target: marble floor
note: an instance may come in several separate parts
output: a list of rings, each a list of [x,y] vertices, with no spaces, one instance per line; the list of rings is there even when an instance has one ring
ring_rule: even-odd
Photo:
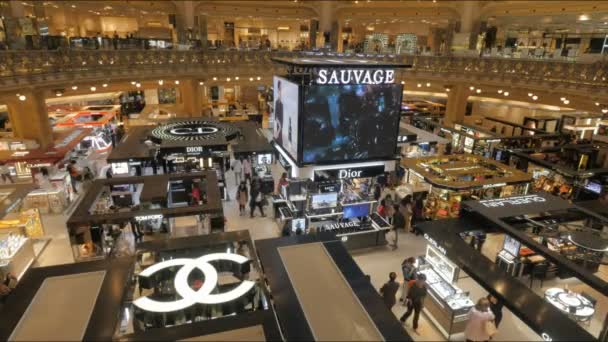
[[[400,275],[400,265],[404,258],[425,254],[426,240],[422,237],[400,231],[398,249],[394,251],[385,246],[369,249],[353,251],[352,255],[365,274],[370,275],[372,283],[378,290],[388,279],[388,274],[393,271]],[[226,231],[232,231],[248,229],[254,241],[264,239],[278,237],[281,232],[273,216],[270,205],[266,207],[266,217],[260,217],[256,211],[256,218],[249,218],[249,214],[240,216],[237,203],[234,199],[235,191],[234,176],[232,172],[227,172],[227,179],[229,190],[229,195],[232,200],[224,202],[224,212],[226,219]],[[39,258],[35,266],[47,266],[74,262],[65,223],[67,215],[44,215],[43,220],[47,235],[53,239]],[[541,340],[539,336],[505,308],[503,320],[493,340],[506,341]],[[442,341],[447,340],[423,313],[420,321],[419,334],[415,334],[411,328],[411,321],[405,328],[416,341]],[[457,285],[465,291],[470,291],[471,297],[474,301],[487,294],[478,284],[462,272]],[[399,317],[404,313],[405,307],[398,303],[393,309],[394,314]],[[273,173],[277,181],[283,169],[278,165],[273,165]],[[463,336],[454,335],[451,340],[464,340]]]

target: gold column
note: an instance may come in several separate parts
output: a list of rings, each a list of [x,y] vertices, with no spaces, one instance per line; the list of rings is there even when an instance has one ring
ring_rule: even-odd
[[[470,92],[468,88],[464,84],[460,84],[452,87],[448,95],[446,110],[444,121],[445,124],[449,124],[462,122],[464,118],[466,112],[467,102]]]
[[[190,117],[198,117],[202,116],[203,103],[202,88],[197,80],[192,79],[188,79],[182,81],[180,85],[180,91],[181,99],[183,106],[185,114]]]
[[[46,149],[53,144],[53,132],[49,120],[45,102],[44,93],[41,91],[20,92],[20,96],[26,96],[23,102],[17,97],[8,99],[6,103],[13,132],[14,138],[29,139],[36,140],[42,149]]]

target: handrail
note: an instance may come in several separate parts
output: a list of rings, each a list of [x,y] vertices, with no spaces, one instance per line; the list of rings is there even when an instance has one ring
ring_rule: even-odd
[[[137,71],[142,74],[142,68],[170,74],[180,75],[195,71],[199,72],[204,71],[226,75],[237,72],[235,68],[242,65],[251,67],[257,72],[272,72],[277,66],[272,63],[271,57],[286,57],[318,55],[310,52],[254,51],[148,50],[50,50],[44,51],[24,50],[0,51],[0,87],[14,83],[16,78],[40,75],[51,75],[55,74],[80,75],[88,73],[114,75]],[[368,54],[328,54],[334,58],[349,57],[363,57],[411,64],[412,68],[405,70],[405,74],[436,77],[446,79],[446,74],[461,78],[482,79],[494,78],[528,82],[533,81],[566,85],[584,85],[594,87],[608,87],[608,62],[582,63],[558,60],[485,57]],[[36,81],[27,78],[28,83]]]

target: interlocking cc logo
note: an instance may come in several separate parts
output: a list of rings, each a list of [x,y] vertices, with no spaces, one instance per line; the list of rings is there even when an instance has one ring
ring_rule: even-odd
[[[170,267],[181,266],[174,279],[174,286],[177,293],[181,299],[170,302],[164,302],[156,301],[147,297],[141,297],[133,302],[134,305],[146,311],[157,312],[171,312],[181,310],[190,306],[196,303],[205,304],[216,304],[228,302],[236,299],[242,296],[251,290],[255,283],[247,280],[242,282],[239,286],[228,292],[215,294],[210,294],[218,286],[218,275],[217,270],[208,262],[219,260],[226,260],[241,264],[248,262],[247,258],[239,254],[221,253],[213,253],[194,259],[182,258],[167,260],[153,265],[147,268],[138,275],[148,277],[159,271]],[[188,276],[196,267],[203,272],[205,281],[202,286],[197,292],[188,285]]]

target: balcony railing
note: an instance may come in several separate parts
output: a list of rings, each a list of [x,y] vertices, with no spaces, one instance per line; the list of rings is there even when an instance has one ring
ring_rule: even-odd
[[[271,57],[308,56],[312,53],[296,52],[253,51],[206,51],[144,50],[68,50],[64,51],[0,51],[0,89],[20,85],[42,85],[50,80],[63,81],[69,80],[108,79],[137,75],[138,79],[176,76],[187,76],[203,78],[214,76],[229,76],[245,70],[264,75],[281,71],[281,67],[271,62]],[[413,66],[405,71],[405,76],[422,79],[427,78],[441,79],[449,83],[451,79],[463,81],[467,80],[529,83],[536,82],[544,86],[577,87],[608,89],[608,62],[578,63],[563,61],[476,57],[404,55],[351,55],[351,57],[363,57],[389,61],[399,61]],[[331,54],[332,58],[340,58],[346,56],[341,54]]]

